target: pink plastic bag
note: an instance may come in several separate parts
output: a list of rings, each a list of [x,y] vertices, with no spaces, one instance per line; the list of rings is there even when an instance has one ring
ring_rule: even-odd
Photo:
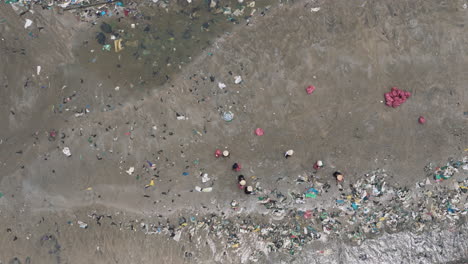
[[[307,87],[306,90],[307,94],[311,94],[315,91],[316,87],[312,85],[311,85]]]
[[[260,128],[258,128],[255,130],[255,134],[258,136],[260,136],[264,135],[264,130]]]

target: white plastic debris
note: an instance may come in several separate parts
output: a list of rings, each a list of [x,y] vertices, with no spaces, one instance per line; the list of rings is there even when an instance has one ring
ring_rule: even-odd
[[[68,147],[64,147],[62,151],[67,157],[70,157],[71,156],[71,152],[69,148]]]
[[[225,84],[221,82],[219,82],[218,85],[219,88],[222,89],[226,88],[227,87],[226,84]]]
[[[33,24],[33,21],[29,19],[26,19],[24,27],[25,29],[29,27]]]
[[[202,192],[211,192],[213,188],[211,187],[206,187],[208,188],[204,188],[203,187]]]
[[[204,173],[202,177],[202,182],[205,183],[209,181],[211,179],[209,178],[207,173]]]
[[[77,225],[78,224],[80,228],[86,229],[88,226],[89,225],[81,221],[77,221]]]
[[[178,230],[180,231],[177,231],[177,232],[173,238],[175,241],[179,242],[180,240],[182,231]]]
[[[134,167],[130,167],[126,172],[127,174],[132,175],[135,170],[135,168]]]
[[[242,77],[240,76],[235,76],[235,84],[240,84],[242,81]]]
[[[41,66],[37,66],[37,75],[40,75],[41,70]]]
[[[229,122],[233,120],[234,116],[234,114],[230,111],[226,112],[224,112],[222,117],[224,121],[225,120],[227,122]]]
[[[119,85],[118,87],[117,85],[115,88],[115,91],[119,91],[120,89]]]
[[[186,120],[188,119],[184,116],[177,116],[177,120]]]
[[[202,188],[198,186],[196,186],[195,189],[196,191],[201,192],[211,192],[213,188],[212,187]]]
[[[318,12],[320,9],[320,7],[314,7],[316,8],[311,8],[311,12]]]
[[[211,0],[210,4],[210,8],[215,8],[217,4],[218,3],[214,0]]]

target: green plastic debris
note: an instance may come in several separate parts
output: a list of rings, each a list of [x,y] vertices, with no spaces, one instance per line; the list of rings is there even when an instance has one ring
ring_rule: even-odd
[[[318,196],[314,193],[306,193],[305,197],[310,198],[315,198]]]
[[[4,195],[1,191],[0,193],[0,197],[1,199]]]
[[[109,44],[107,44],[103,46],[102,50],[110,51],[111,49],[111,45]]]

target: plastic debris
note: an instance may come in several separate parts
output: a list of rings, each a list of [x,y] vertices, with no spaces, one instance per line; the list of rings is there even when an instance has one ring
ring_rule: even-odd
[[[115,53],[116,52],[121,52],[119,51],[123,50],[122,43],[122,39],[118,39],[114,40]]]
[[[147,188],[155,185],[154,181],[155,180],[151,179],[149,184],[145,185],[145,188]]]
[[[70,157],[72,155],[70,149],[68,147],[64,147],[62,151],[67,157]]]
[[[33,21],[29,19],[26,19],[24,27],[26,29],[32,25],[33,23]]]
[[[235,84],[240,84],[242,81],[242,77],[240,76],[235,76],[235,82],[234,80]]]
[[[234,114],[230,111],[226,112],[224,112],[222,117],[224,121],[229,122],[231,122],[234,118]]]
[[[258,128],[255,130],[255,134],[258,136],[260,136],[264,135],[264,130],[260,128]]]
[[[323,168],[324,165],[322,161],[320,160],[319,160],[314,164],[313,168],[316,170],[321,169],[319,168]]]
[[[208,187],[204,188],[197,186],[195,188],[196,191],[201,192],[210,192],[214,189],[212,187]]]
[[[135,169],[134,167],[130,167],[126,172],[127,174],[132,175],[134,173]]]
[[[291,149],[291,150],[286,151],[284,155],[286,157],[284,158],[289,158],[290,157],[294,154],[294,150]]]
[[[87,225],[86,223],[81,221],[77,221],[77,225],[78,224],[80,228],[86,229],[88,227],[88,223]]]
[[[315,91],[316,87],[312,85],[311,85],[307,87],[306,90],[307,94],[311,94]]]
[[[406,91],[401,90],[395,87],[391,87],[391,92],[385,93],[386,104],[387,106],[395,108],[399,106],[405,102],[411,95],[411,93]]]
[[[226,84],[225,84],[221,82],[219,82],[218,85],[219,89],[223,89],[227,87]]]
[[[209,181],[211,179],[209,178],[207,173],[204,173],[202,176],[202,182],[205,183]]]
[[[426,123],[426,119],[422,116],[421,115],[418,119],[418,122],[421,124],[425,124]]]

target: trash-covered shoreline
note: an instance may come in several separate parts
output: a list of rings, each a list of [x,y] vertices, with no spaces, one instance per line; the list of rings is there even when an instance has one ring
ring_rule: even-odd
[[[231,212],[213,213],[203,216],[198,213],[187,211],[177,214],[184,215],[178,218],[168,217],[167,224],[155,223],[151,220],[138,219],[120,224],[120,228],[143,233],[147,235],[158,235],[184,243],[192,243],[194,238],[201,237],[215,241],[213,253],[226,251],[230,254],[242,256],[242,263],[249,261],[264,261],[271,254],[280,254],[303,257],[313,255],[317,264],[327,259],[331,262],[340,259],[354,263],[379,259],[383,263],[390,261],[399,254],[404,255],[407,261],[412,261],[407,252],[401,252],[409,249],[408,243],[426,245],[421,248],[418,246],[413,256],[423,263],[454,260],[467,257],[466,245],[457,245],[454,241],[462,242],[468,235],[466,231],[466,215],[468,211],[468,179],[465,174],[468,170],[468,156],[460,160],[451,160],[444,166],[428,171],[428,178],[412,188],[391,186],[385,181],[387,175],[384,170],[376,170],[368,173],[344,190],[333,207],[321,206],[310,210],[297,208],[297,205],[309,206],[313,199],[306,194],[312,192],[320,196],[328,186],[312,179],[302,184],[308,185],[303,193],[290,192],[284,196],[279,190],[263,190],[258,183],[256,193],[252,199],[258,200],[256,206],[264,207],[269,210],[261,215],[239,211],[239,202],[231,201]],[[102,224],[116,223],[97,212],[92,212],[87,221],[94,224],[88,228],[98,228]],[[436,251],[429,255],[436,242],[446,244],[438,239],[452,242],[452,248],[446,245],[439,255]],[[392,248],[394,256],[389,253],[388,259],[380,259],[379,251],[386,252]],[[449,170],[450,176],[446,173],[445,182],[441,183],[439,177]],[[455,247],[462,247],[461,251]]]
[[[0,93],[4,129],[0,131],[0,235],[0,263],[153,263],[323,263],[412,263],[463,262],[467,259],[468,165],[466,131],[465,75],[458,70],[467,67],[459,24],[468,8],[457,2],[440,9],[438,1],[358,4],[338,1],[197,1],[23,1],[8,0],[0,3],[9,9],[0,10],[1,47],[6,63],[0,66],[5,86]]]

